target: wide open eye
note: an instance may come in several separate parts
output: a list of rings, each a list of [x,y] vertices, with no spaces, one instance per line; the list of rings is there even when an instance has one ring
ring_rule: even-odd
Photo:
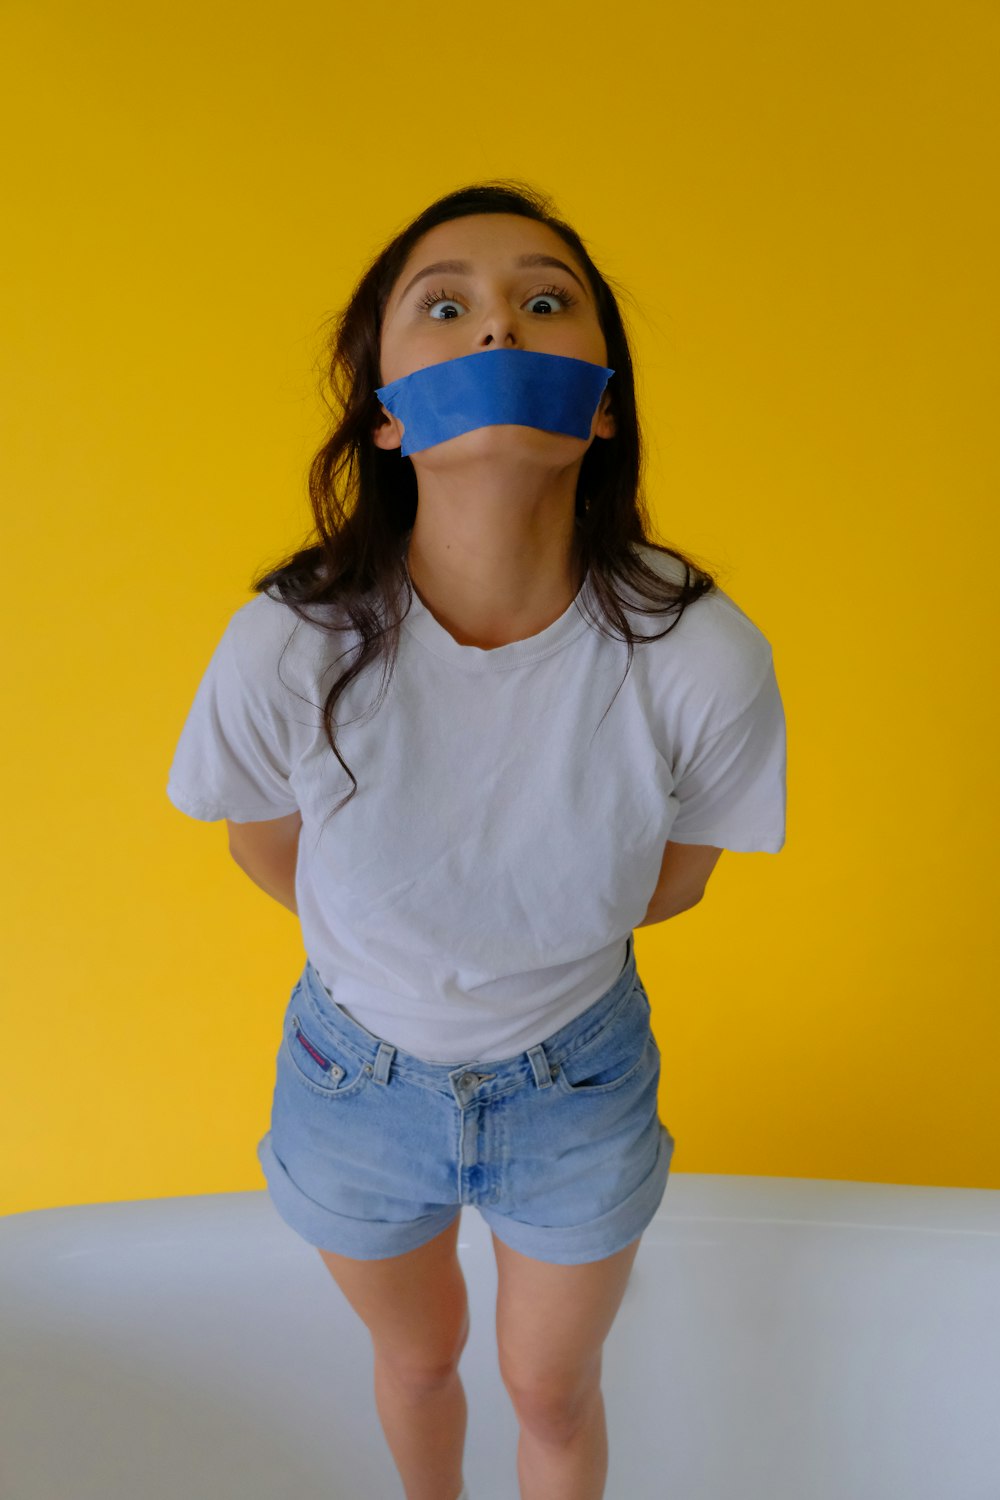
[[[429,310],[441,301],[458,303],[463,306],[465,305],[457,295],[448,293],[445,289],[429,291],[415,304],[418,311]],[[565,288],[556,286],[549,286],[531,295],[527,300],[532,301],[544,298],[556,298],[569,307],[575,305],[577,299]],[[450,321],[455,320],[450,318],[434,318],[433,321]]]

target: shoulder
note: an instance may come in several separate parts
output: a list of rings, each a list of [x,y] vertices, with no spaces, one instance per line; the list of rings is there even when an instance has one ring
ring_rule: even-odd
[[[260,592],[235,610],[228,621],[225,633],[241,667],[274,669],[280,660],[283,671],[286,664],[307,669],[328,649],[331,638],[329,633],[311,619],[306,611],[306,618],[279,597]]]
[[[301,618],[292,607],[272,595],[260,593],[247,600],[230,615],[220,647],[226,667],[253,701],[289,716],[303,700],[310,701],[319,668],[317,664],[323,648],[322,633]]]
[[[226,627],[226,633],[235,645],[242,650],[257,647],[270,647],[286,641],[290,638],[298,621],[294,610],[282,601],[268,594],[258,593],[248,600],[233,612]]]
[[[726,590],[718,586],[686,605],[663,639],[642,647],[639,654],[648,653],[657,678],[668,687],[674,702],[694,713],[709,734],[733,721],[752,703],[774,672],[772,646],[764,632]],[[684,583],[684,564],[672,556],[644,545],[637,550],[656,573],[674,582]],[[638,630],[644,635],[656,635],[671,619],[637,613]]]

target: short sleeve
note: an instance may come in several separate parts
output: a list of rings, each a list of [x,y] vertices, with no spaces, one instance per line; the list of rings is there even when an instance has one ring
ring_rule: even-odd
[[[755,697],[734,721],[694,746],[675,765],[674,794],[680,806],[668,837],[672,842],[709,845],[739,852],[779,852],[785,841],[786,799],[786,732],[784,710],[771,658]]]
[[[174,754],[168,776],[167,797],[181,812],[200,820],[246,822],[273,819],[294,812],[298,805],[290,780],[291,751],[287,725],[274,705],[277,677],[270,691],[264,675],[278,670],[265,652],[247,662],[241,662],[237,628],[239,611],[224,631],[198,686]]]

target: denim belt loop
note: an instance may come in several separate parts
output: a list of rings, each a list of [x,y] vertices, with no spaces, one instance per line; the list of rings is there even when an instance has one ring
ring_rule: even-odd
[[[526,1054],[530,1062],[537,1086],[541,1088],[551,1087],[555,1069],[550,1068],[547,1056],[542,1045],[538,1044],[528,1049]]]
[[[382,1084],[387,1083],[390,1068],[396,1052],[396,1047],[381,1039],[377,1053],[373,1071],[373,1081]]]

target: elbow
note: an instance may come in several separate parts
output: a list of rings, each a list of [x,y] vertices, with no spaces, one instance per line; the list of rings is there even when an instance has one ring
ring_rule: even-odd
[[[699,904],[704,894],[703,890],[698,895],[681,897],[679,895],[654,897],[649,906],[643,920],[638,926],[651,925],[665,921]]]

